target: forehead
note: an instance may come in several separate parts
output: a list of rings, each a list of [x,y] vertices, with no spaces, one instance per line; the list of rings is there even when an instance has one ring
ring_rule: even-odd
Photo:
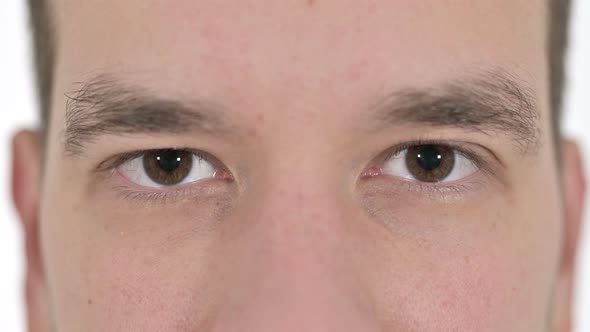
[[[282,1],[246,0],[242,1],[86,0],[83,7],[76,0],[54,0],[58,25],[57,85],[66,91],[70,83],[81,80],[81,75],[97,70],[121,71],[122,75],[136,76],[149,84],[189,94],[198,89],[200,94],[227,99],[227,91],[240,100],[256,94],[281,95],[279,89],[326,95],[325,87],[339,87],[341,93],[351,97],[360,86],[393,89],[439,79],[478,66],[502,66],[515,68],[533,79],[534,88],[542,93],[547,89],[542,79],[546,77],[545,10],[544,0],[444,1],[402,1],[380,0],[366,1],[320,0]]]

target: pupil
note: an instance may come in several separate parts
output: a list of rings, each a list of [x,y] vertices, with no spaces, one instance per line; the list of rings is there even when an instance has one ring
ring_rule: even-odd
[[[417,164],[422,168],[427,171],[432,171],[440,167],[443,161],[441,152],[433,145],[425,145],[418,149],[416,157]]]
[[[179,151],[175,151],[172,150],[168,151],[164,151],[160,153],[157,157],[158,165],[164,172],[170,173],[178,169],[182,161],[182,153]]]

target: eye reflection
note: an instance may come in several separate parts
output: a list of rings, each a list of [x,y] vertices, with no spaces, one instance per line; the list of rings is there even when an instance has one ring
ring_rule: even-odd
[[[386,160],[382,168],[383,173],[409,180],[432,183],[441,182],[448,182],[460,180],[476,172],[478,168],[472,160],[450,147],[438,144],[413,145],[396,153]]]
[[[192,154],[186,151],[172,150],[164,150],[162,151],[148,152],[143,157],[143,167],[146,173],[151,180],[159,184],[166,185],[175,185],[179,183],[190,173],[193,162]]]

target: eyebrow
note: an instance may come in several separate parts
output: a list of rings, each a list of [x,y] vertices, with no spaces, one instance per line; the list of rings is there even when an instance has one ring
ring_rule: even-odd
[[[505,135],[512,138],[512,143],[523,153],[535,151],[540,144],[539,113],[533,89],[522,79],[505,69],[494,69],[466,75],[441,84],[424,87],[412,87],[394,91],[371,107],[371,112],[376,115],[376,128],[409,125],[425,125],[431,127],[456,128],[492,135]],[[65,152],[69,155],[82,155],[87,145],[104,135],[155,134],[179,134],[198,131],[214,135],[224,135],[235,131],[227,116],[227,111],[221,105],[205,100],[193,100],[186,102],[162,97],[147,88],[127,83],[109,74],[101,74],[79,84],[81,88],[67,94],[65,125],[63,136]]]
[[[407,88],[393,92],[374,105],[372,110],[376,113],[377,128],[405,125],[426,125],[430,127],[455,128],[483,133],[491,136],[504,135],[511,138],[513,145],[523,154],[534,152],[539,147],[541,131],[539,125],[540,116],[534,91],[526,81],[504,69],[494,69],[464,76],[436,86],[413,88]]]
[[[64,150],[70,156],[83,154],[87,145],[104,135],[151,134],[165,134],[172,133],[179,134],[188,132],[199,131],[211,134],[225,134],[231,132],[231,126],[225,115],[226,111],[222,106],[209,101],[201,100],[193,100],[186,102],[168,98],[163,98],[147,88],[125,83],[111,75],[105,74],[100,74],[85,82],[77,82],[82,87],[71,93],[65,93],[67,100],[66,104],[65,127],[63,132]]]

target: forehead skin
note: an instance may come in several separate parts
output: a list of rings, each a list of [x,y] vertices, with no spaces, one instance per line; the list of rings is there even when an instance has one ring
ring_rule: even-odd
[[[235,91],[219,97],[245,100],[254,92],[268,92],[264,99],[277,103],[280,99],[309,98],[314,93],[326,96],[318,87],[328,78],[338,83],[343,94],[353,91],[375,92],[379,89],[408,85],[421,80],[432,80],[479,65],[503,65],[520,69],[524,75],[532,75],[535,81],[544,82],[546,57],[545,52],[544,6],[541,1],[486,1],[475,4],[468,1],[429,1],[416,3],[408,1],[373,1],[360,4],[354,2],[322,1],[310,6],[306,1],[290,1],[271,4],[264,1],[242,1],[235,3],[196,1],[178,1],[172,6],[166,1],[91,1],[83,6],[74,1],[57,1],[59,40],[58,83],[68,85],[71,79],[93,70],[115,68],[137,72],[147,71],[148,78],[166,76],[158,85],[188,93],[213,94],[228,90]],[[357,85],[371,84],[362,90]]]
[[[539,331],[544,325],[559,254],[560,212],[550,139],[545,37],[545,8],[543,0],[445,1],[351,1],[345,0],[277,1],[246,0],[242,1],[86,0],[53,0],[58,36],[56,76],[42,205],[42,240],[55,319],[60,331],[172,331],[207,330],[230,331],[246,325],[251,331],[275,330],[370,331],[380,328],[390,331]],[[362,165],[393,136],[398,140],[420,136],[402,128],[393,135],[360,136],[354,129],[363,123],[367,106],[391,91],[460,78],[463,73],[504,67],[526,80],[534,92],[541,117],[542,144],[537,156],[521,161],[499,138],[486,141],[508,161],[507,186],[437,214],[437,204],[401,198],[396,215],[417,225],[391,236],[346,203],[348,172]],[[155,222],[171,215],[185,221],[194,209],[132,212],[110,202],[103,187],[86,182],[90,161],[64,159],[61,143],[66,105],[65,93],[76,88],[75,83],[101,72],[113,73],[122,79],[178,98],[205,98],[228,106],[232,118],[249,132],[248,140],[230,148],[213,140],[177,141],[167,138],[120,143],[116,138],[88,153],[88,160],[101,161],[115,148],[161,144],[203,144],[248,171],[248,187],[238,215],[225,219],[218,240],[199,234],[177,245],[149,246],[178,236],[175,221],[165,230]],[[440,217],[450,226],[424,232],[415,230]],[[139,222],[150,230],[137,231]],[[288,321],[294,317],[308,317],[304,320]],[[446,139],[444,131],[433,136]]]

